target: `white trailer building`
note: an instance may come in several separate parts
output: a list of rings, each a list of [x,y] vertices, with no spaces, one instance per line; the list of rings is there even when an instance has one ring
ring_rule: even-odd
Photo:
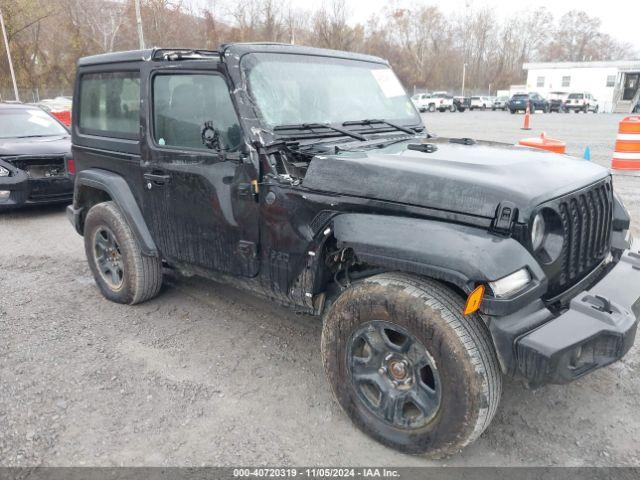
[[[622,113],[630,113],[640,99],[640,60],[635,61],[570,62],[525,63],[522,68],[527,71],[526,92],[537,92],[546,97],[552,92],[582,92],[591,93],[598,101],[600,111]]]

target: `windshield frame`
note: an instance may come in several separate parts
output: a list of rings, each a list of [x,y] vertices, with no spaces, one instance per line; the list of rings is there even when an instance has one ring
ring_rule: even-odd
[[[60,137],[69,136],[70,132],[68,128],[55,117],[38,106],[21,105],[17,107],[11,106],[7,108],[0,107],[0,118],[9,115],[17,116],[21,115],[25,116],[29,115],[28,111],[36,111],[40,113],[45,117],[53,124],[53,128],[60,128],[60,132],[50,133],[42,133],[27,135],[12,135],[6,136],[0,133],[0,140],[31,138],[39,138]],[[25,120],[26,123],[29,120]]]
[[[354,58],[346,51],[344,56],[336,55],[324,55],[310,52],[282,51],[250,51],[244,53],[237,59],[245,95],[248,100],[253,111],[257,122],[263,131],[268,132],[277,138],[285,136],[291,138],[291,134],[283,135],[274,130],[281,125],[271,125],[265,119],[256,99],[249,80],[251,66],[247,66],[246,57],[258,57],[268,55],[286,55],[310,58],[334,59],[338,61],[348,62],[365,63],[388,69],[395,74],[388,62],[382,60],[378,61],[372,59]],[[337,126],[355,133],[374,133],[397,132],[397,129],[381,123],[373,127],[369,125],[356,126],[352,125],[346,127],[342,124],[350,120],[339,121],[331,122],[325,122],[327,126]],[[402,126],[424,130],[424,125],[420,115],[412,101],[412,97],[407,94],[403,86],[404,95],[403,96],[413,110],[414,115],[411,123],[402,123]],[[323,132],[319,137],[333,137],[344,136],[337,132]],[[309,131],[302,132],[304,137],[309,138]],[[399,119],[389,119],[393,121]]]

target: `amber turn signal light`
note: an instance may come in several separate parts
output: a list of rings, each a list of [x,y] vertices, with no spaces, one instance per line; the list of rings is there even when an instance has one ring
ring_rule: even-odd
[[[482,302],[485,291],[485,285],[480,285],[474,289],[468,296],[463,312],[464,315],[469,315],[474,313],[479,310]]]

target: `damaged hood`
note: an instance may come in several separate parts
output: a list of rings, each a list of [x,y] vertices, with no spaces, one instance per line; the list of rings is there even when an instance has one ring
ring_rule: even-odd
[[[341,152],[334,155],[318,155],[312,159],[302,185],[311,190],[376,199],[490,218],[494,217],[498,205],[505,201],[513,202],[520,211],[519,221],[524,221],[539,204],[598,181],[609,175],[608,170],[590,162],[562,155],[511,145],[483,143],[468,145],[449,143],[446,139],[428,140],[438,146],[436,151],[428,153],[407,149],[408,145],[418,143],[424,139],[416,139],[379,149]]]
[[[56,136],[21,138],[0,138],[0,157],[13,156],[24,156],[59,155],[71,153],[71,141],[69,136],[58,135]]]

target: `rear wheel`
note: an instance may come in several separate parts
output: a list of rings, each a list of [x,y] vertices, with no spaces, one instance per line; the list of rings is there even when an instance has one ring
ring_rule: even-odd
[[[140,248],[130,228],[118,207],[112,202],[104,202],[93,206],[89,211],[85,220],[84,235],[85,251],[91,271],[100,290],[106,298],[117,303],[134,304],[143,302],[157,295],[162,285],[162,264],[160,258],[147,256],[141,253]]]
[[[322,336],[322,354],[327,377],[338,402],[357,427],[383,444],[407,453],[428,453],[435,457],[452,454],[478,438],[493,419],[501,394],[501,373],[486,326],[478,316],[462,316],[463,300],[456,293],[439,283],[402,274],[382,274],[370,278],[346,290],[331,307],[326,316]]]
[[[451,105],[449,108],[449,111],[453,113],[454,112],[456,111],[456,107],[455,105]]]
[[[435,112],[436,109],[435,104],[429,104],[428,111],[431,112]]]

